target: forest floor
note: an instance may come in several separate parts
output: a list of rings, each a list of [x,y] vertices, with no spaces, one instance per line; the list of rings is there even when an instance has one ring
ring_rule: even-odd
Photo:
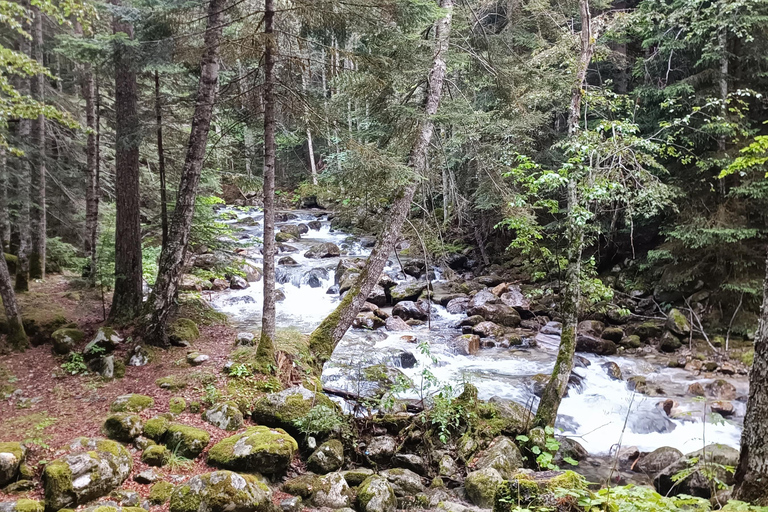
[[[0,442],[23,441],[30,449],[26,460],[39,476],[44,461],[54,458],[57,450],[79,436],[103,436],[102,427],[112,401],[119,396],[134,393],[151,396],[155,401],[154,407],[140,412],[143,420],[168,412],[171,397],[181,397],[190,402],[225,386],[226,380],[221,369],[233,348],[236,332],[225,324],[204,325],[199,321],[200,335],[190,348],[176,347],[166,350],[152,350],[151,363],[141,367],[127,366],[124,378],[105,380],[95,374],[69,375],[61,368],[66,358],[54,355],[49,344],[35,346],[22,353],[0,354],[0,397],[10,395],[7,400],[0,400]],[[42,323],[60,314],[86,332],[83,347],[103,324],[102,294],[96,289],[74,289],[72,285],[78,281],[59,275],[51,275],[43,282],[31,283],[29,293],[19,295],[24,318],[31,317]],[[184,412],[177,417],[179,422],[207,430],[211,434],[212,446],[217,440],[232,434],[215,427],[201,419],[200,415]],[[173,482],[173,475],[182,472],[185,476],[210,470],[203,462],[204,454],[194,461],[184,462],[183,467],[156,468],[157,472],[168,476]],[[211,359],[197,368],[190,368],[185,361],[186,352],[191,349],[209,355]],[[172,391],[160,388],[154,381],[169,375],[186,384],[184,388]],[[123,358],[132,344],[129,332],[119,331],[126,341],[116,352],[116,358]],[[134,474],[148,468],[141,460],[141,451],[134,450]],[[125,486],[135,487],[142,495],[147,495],[149,487],[126,481]],[[28,496],[41,499],[43,490],[37,489]],[[0,493],[0,502],[12,500],[11,496]]]

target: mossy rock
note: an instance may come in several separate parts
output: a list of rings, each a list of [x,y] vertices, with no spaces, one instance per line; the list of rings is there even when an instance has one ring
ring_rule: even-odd
[[[172,451],[180,456],[192,459],[196,458],[206,448],[210,441],[210,436],[208,432],[204,430],[179,423],[171,423],[163,437],[163,441],[168,447]]]
[[[83,351],[85,355],[96,354],[106,352],[108,353],[112,351],[123,342],[123,338],[113,329],[109,327],[100,327],[93,339],[87,344]]]
[[[110,412],[139,412],[154,407],[154,399],[148,396],[139,394],[131,394],[127,395],[123,395],[116,398],[114,402],[110,406]]]
[[[299,431],[296,425],[296,421],[307,415],[314,406],[323,405],[333,410],[337,410],[338,406],[324,394],[313,392],[301,386],[297,386],[275,393],[268,394],[257,400],[253,407],[252,417],[255,423],[276,428],[281,428],[293,435],[298,435]]]
[[[264,473],[280,473],[285,470],[298,450],[298,446],[295,440],[282,429],[273,429],[263,426],[249,427],[245,432],[224,439],[212,447],[208,453],[208,463],[219,468],[247,471],[258,471]]]
[[[691,329],[687,318],[679,309],[674,308],[669,311],[665,325],[666,328],[677,336],[686,336],[690,334]]]
[[[394,491],[392,487],[386,479],[379,476],[371,476],[362,483],[359,488],[357,493],[358,509],[362,512],[394,512],[397,508],[397,499]]]
[[[0,443],[0,488],[17,479],[19,473],[24,461],[26,453],[26,449],[21,443],[15,442],[8,442],[4,443]]]
[[[497,485],[493,506],[493,512],[511,512],[520,508],[526,509],[537,500],[540,493],[539,488],[535,481],[530,480],[523,478],[514,478],[508,481],[505,481]]]
[[[82,330],[74,328],[60,328],[51,334],[54,354],[64,355],[74,350],[76,345],[84,339],[85,334]]]
[[[4,502],[0,503],[0,512],[44,512],[45,508],[44,503],[40,501],[29,499],[20,499],[10,502]]]
[[[150,466],[159,467],[165,466],[170,461],[171,453],[165,446],[159,445],[152,446],[149,446],[142,454],[141,461]]]
[[[155,383],[158,387],[172,391],[177,391],[186,388],[188,382],[186,378],[181,376],[174,375],[156,379]]]
[[[344,462],[344,451],[342,443],[339,440],[333,439],[324,443],[317,448],[307,460],[307,467],[314,472],[324,474],[336,471],[341,468]]]
[[[374,471],[371,469],[363,467],[344,471],[341,472],[351,487],[356,487],[358,486],[369,477],[374,475]]]
[[[464,484],[466,494],[472,503],[482,508],[492,508],[496,494],[497,488],[504,480],[496,469],[490,468],[485,468],[480,470],[469,473],[466,478]]]
[[[181,397],[171,397],[169,404],[169,411],[173,414],[180,414],[186,410],[187,405],[185,400]]]
[[[315,490],[319,488],[321,484],[321,476],[309,473],[308,473],[294,478],[290,479],[283,483],[282,487],[282,491],[293,496],[298,496],[305,500],[309,500],[314,494]]]
[[[474,463],[474,466],[477,470],[490,467],[496,469],[504,479],[510,478],[523,464],[522,455],[518,447],[508,437],[499,436],[493,440],[488,448],[480,454]]]
[[[199,338],[200,334],[198,326],[193,320],[186,318],[179,318],[169,325],[168,330],[169,339],[176,341],[194,341]]]
[[[164,481],[154,483],[150,489],[149,499],[150,503],[157,505],[165,504],[169,499],[175,487],[171,482]]]
[[[272,496],[270,489],[255,476],[235,473],[230,471],[218,471],[195,476],[176,488],[171,494],[169,510],[173,512],[268,512],[273,511]]]
[[[202,415],[203,419],[215,426],[224,430],[234,431],[239,429],[243,426],[244,419],[243,415],[238,406],[235,402],[229,401],[218,404],[207,410]]]
[[[110,439],[125,442],[130,442],[142,433],[143,427],[141,419],[138,415],[129,413],[115,413],[108,417],[104,424],[104,431]]]
[[[163,437],[167,431],[170,424],[170,421],[166,418],[162,416],[158,416],[146,421],[143,428],[143,435],[154,441],[159,442]]]

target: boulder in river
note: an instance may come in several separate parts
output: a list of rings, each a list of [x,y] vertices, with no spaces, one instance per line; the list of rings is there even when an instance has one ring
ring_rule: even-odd
[[[682,452],[675,448],[665,446],[657,449],[652,452],[642,455],[634,467],[636,471],[644,473],[652,478],[658,474],[663,469],[677,461],[684,456]]]
[[[402,319],[393,315],[392,317],[386,319],[385,326],[387,331],[406,331],[412,328]]]
[[[390,290],[390,295],[392,303],[395,304],[402,301],[415,301],[427,287],[426,281],[410,281],[401,283]]]
[[[240,474],[229,471],[216,471],[195,476],[175,488],[170,498],[170,512],[246,512],[267,511],[273,509],[272,494],[268,486],[259,480],[256,476],[247,474]]]
[[[255,471],[263,473],[273,473],[280,474],[285,470],[298,450],[298,446],[295,440],[282,429],[273,429],[263,426],[254,426],[241,433],[221,440],[208,451],[208,463],[219,468],[243,471]]]
[[[580,352],[593,353],[599,355],[614,355],[617,351],[617,345],[612,341],[585,334],[578,334],[576,341],[576,350]]]
[[[453,339],[452,344],[453,349],[457,354],[466,355],[476,355],[480,348],[480,336],[473,334],[463,334]]]
[[[722,379],[718,379],[709,383],[704,386],[707,396],[720,400],[732,400],[736,398],[737,392],[735,386],[726,380]]]
[[[361,312],[357,315],[353,321],[352,326],[354,328],[361,329],[374,330],[385,325],[385,321],[380,318],[371,311]]]
[[[726,470],[725,466],[734,467],[738,465],[739,457],[739,451],[729,446],[717,444],[712,444],[682,457],[660,471],[654,478],[654,486],[661,495],[672,495],[685,494],[709,499],[712,495],[713,484],[710,472],[726,485],[732,485],[734,481],[733,473]],[[692,467],[692,460],[699,461],[695,464],[708,464],[705,470],[694,470],[684,478],[680,479],[675,476]]]
[[[338,246],[330,242],[325,242],[312,245],[309,250],[305,252],[304,256],[307,258],[316,259],[334,257],[340,256],[340,250]]]
[[[501,429],[502,433],[512,436],[520,435],[525,433],[532,423],[533,419],[533,413],[526,407],[514,401],[494,396],[487,401],[493,408],[494,418],[501,421]]]
[[[519,325],[521,321],[521,316],[514,308],[502,303],[498,303],[486,302],[481,305],[473,307],[470,300],[470,305],[466,314],[473,315],[479,315],[483,317],[487,320],[503,326],[511,327],[515,327]]]
[[[577,332],[581,334],[585,334],[596,337],[600,336],[605,328],[605,325],[601,322],[597,320],[584,320],[578,323]]]
[[[428,310],[419,303],[407,300],[405,301],[400,301],[393,307],[392,314],[405,320],[413,319],[422,320],[426,320],[428,317]]]

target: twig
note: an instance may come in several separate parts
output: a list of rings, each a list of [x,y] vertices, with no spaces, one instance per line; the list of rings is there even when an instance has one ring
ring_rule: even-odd
[[[739,302],[733,314],[729,324],[725,340],[725,350],[727,354],[729,347],[729,341],[732,328],[733,324],[738,313],[743,303],[744,292],[742,291]]]

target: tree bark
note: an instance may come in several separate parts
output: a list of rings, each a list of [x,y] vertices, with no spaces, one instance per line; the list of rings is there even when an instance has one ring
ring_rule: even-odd
[[[4,257],[0,259],[0,298],[2,298],[3,305],[7,320],[8,328],[7,341],[11,348],[15,350],[22,351],[29,347],[29,342],[23,326],[22,319],[13,288],[13,285],[10,274]]]
[[[47,229],[46,216],[46,119],[41,113],[34,122],[32,142],[35,148],[31,178],[32,201],[31,212],[30,279],[43,279],[45,274],[46,234]],[[43,16],[40,10],[33,6],[32,57],[42,65],[44,64],[43,47]],[[45,76],[40,73],[32,78],[31,89],[33,98],[42,103],[44,99]]]
[[[19,236],[18,260],[15,279],[15,291],[20,292],[26,292],[29,288],[29,275],[30,233],[30,206],[31,196],[30,191],[32,170],[29,156],[30,150],[29,138],[30,138],[31,123],[29,119],[20,118],[18,122],[18,147],[25,151],[25,156],[19,158],[19,171],[17,175],[16,188],[18,192],[18,214],[17,221]],[[18,90],[21,95],[26,96],[30,94],[30,79],[26,77],[20,77]],[[30,56],[31,48],[29,40],[20,35],[18,45],[20,53]],[[25,0],[23,4],[26,8],[30,7],[29,2]],[[24,23],[26,31],[30,29],[28,24]]]
[[[167,242],[162,249],[158,266],[158,273],[150,302],[152,309],[152,316],[144,337],[148,343],[159,346],[168,346],[169,342],[166,330],[168,319],[173,309],[187,249],[188,248],[197,191],[201,175],[216,97],[219,74],[219,51],[223,25],[221,21],[225,0],[211,0],[208,7],[206,32],[204,38],[204,52],[201,62],[201,72],[189,140],[175,207],[169,227]]]
[[[719,65],[719,79],[718,77],[721,106],[721,114],[724,120],[728,113],[727,101],[728,97],[728,85],[729,63],[727,48],[728,39],[727,35],[727,31],[724,27],[718,35],[718,42],[720,46],[721,53]],[[723,135],[718,138],[718,148],[720,152],[726,152],[726,137]]]
[[[765,385],[768,380],[768,256],[766,262],[766,275],[763,288],[763,298],[757,332],[755,337],[754,360],[750,371],[749,386],[749,394],[741,439],[740,457],[735,476],[736,483],[733,490],[733,498],[759,506],[768,506],[768,445],[765,441],[768,437],[768,386]]]
[[[7,156],[5,148],[0,147],[0,244],[4,253],[9,250],[11,230],[9,213],[8,190],[8,185],[9,173],[7,167]]]
[[[142,267],[139,174],[139,157],[140,133],[137,109],[137,79],[133,64],[133,59],[126,45],[116,40],[114,53],[115,75],[115,106],[116,118],[115,163],[116,224],[115,239],[115,282],[113,299],[109,317],[111,322],[121,323],[131,321],[139,315],[143,301],[142,284]],[[129,39],[133,39],[133,25],[120,19],[119,15],[113,18],[112,28],[114,34],[124,33]],[[111,0],[114,5],[120,5],[120,0]]]
[[[244,81],[246,76],[241,62],[238,58],[238,72],[239,78],[238,83],[240,108],[242,113],[243,120],[245,160],[245,165],[246,175],[249,180],[252,178],[252,167],[255,155],[254,146],[254,136],[247,111],[245,99],[246,89]]]
[[[86,187],[85,191],[86,203],[84,249],[90,263],[88,274],[92,281],[95,281],[97,260],[98,226],[99,185],[97,150],[97,117],[95,95],[95,82],[91,64],[85,64],[82,69],[81,80],[81,92],[85,100],[86,125],[88,129],[86,144]]]
[[[554,426],[559,406],[566,390],[575,354],[579,304],[581,295],[580,284],[581,265],[583,242],[583,228],[577,215],[579,203],[579,199],[577,187],[578,177],[571,175],[567,185],[567,215],[568,263],[566,271],[565,288],[562,301],[563,323],[558,354],[551,376],[543,392],[534,421],[535,426]],[[581,48],[576,75],[576,79],[572,88],[572,94],[568,120],[568,135],[573,138],[579,130],[580,109],[587,71],[593,52],[593,38],[588,0],[580,0],[581,22]]]
[[[263,193],[264,215],[263,250],[263,312],[261,333],[257,356],[262,363],[272,363],[274,358],[274,339],[276,326],[275,311],[275,206],[274,198],[275,184],[276,145],[275,140],[276,121],[275,116],[275,83],[276,37],[274,30],[275,9],[274,0],[265,0],[264,26],[265,30],[264,85],[263,93],[264,99],[264,162]]]
[[[378,281],[410,210],[410,206],[418,184],[416,179],[403,188],[396,197],[388,214],[388,221],[354,286],[348,291],[339,305],[310,336],[310,347],[315,357],[321,364],[329,359],[335,347],[349,328]],[[417,175],[423,173],[427,166],[428,152],[434,129],[433,116],[437,113],[441,98],[446,71],[446,61],[453,9],[453,0],[441,0],[440,5],[445,10],[445,16],[436,22],[434,55],[428,77],[428,86],[423,116],[408,161],[408,165]]]
[[[163,143],[162,118],[162,109],[159,74],[157,70],[154,73],[155,95],[156,131],[157,139],[158,165],[159,171],[160,191],[161,213],[162,247],[167,246],[168,232],[167,196],[165,159]]]

